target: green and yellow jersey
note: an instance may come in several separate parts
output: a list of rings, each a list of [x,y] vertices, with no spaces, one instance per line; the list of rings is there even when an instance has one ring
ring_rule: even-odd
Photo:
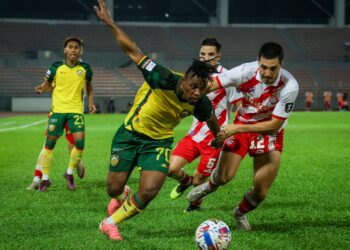
[[[89,64],[82,62],[78,62],[78,64],[74,66],[69,66],[63,62],[54,62],[47,72],[45,78],[49,83],[55,82],[55,86],[53,90],[52,99],[52,112],[57,113],[74,113],[83,114],[83,91],[85,80],[91,81],[93,74]]]
[[[174,136],[174,129],[179,123],[182,118],[193,115],[200,121],[206,121],[214,115],[212,104],[206,95],[194,105],[189,104],[181,99],[179,91],[179,85],[182,74],[175,73],[151,60],[150,58],[144,57],[138,64],[139,69],[141,70],[146,81],[140,88],[135,96],[134,103],[125,120],[124,125],[128,130],[143,134],[155,139],[166,139]]]

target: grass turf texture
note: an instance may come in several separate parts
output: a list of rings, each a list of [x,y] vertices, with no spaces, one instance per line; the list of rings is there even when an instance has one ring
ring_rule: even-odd
[[[0,245],[0,249],[105,249],[109,248],[128,249],[195,249],[194,237],[197,226],[205,220],[211,218],[217,218],[227,223],[233,231],[231,249],[344,249],[350,246],[350,167],[350,113],[330,112],[313,112],[303,113],[295,112],[289,120],[285,135],[285,143],[280,172],[265,202],[248,217],[253,228],[253,232],[234,232],[234,225],[231,215],[233,207],[238,203],[252,182],[252,160],[248,156],[243,162],[235,179],[215,193],[208,196],[199,212],[183,213],[188,204],[184,196],[174,201],[170,200],[169,193],[177,183],[169,178],[158,195],[145,211],[130,220],[123,222],[119,227],[121,233],[124,238],[123,242],[110,242],[98,229],[99,222],[105,217],[107,204],[109,200],[106,190],[105,180],[108,169],[110,147],[112,138],[125,115],[86,115],[86,146],[83,159],[87,167],[87,175],[83,181],[76,178],[77,188],[75,192],[67,190],[65,180],[62,175],[68,164],[68,156],[65,139],[61,137],[56,146],[50,176],[53,182],[47,193],[30,192],[25,189],[31,182],[36,160],[44,140],[43,132],[45,123],[15,131],[0,132],[0,171],[1,175]],[[0,118],[0,130],[46,119],[45,115]],[[191,119],[186,119],[176,129],[176,142],[185,135],[191,123]],[[138,174],[135,170],[128,183],[135,192],[138,182]],[[198,161],[186,167],[188,172],[192,173]]]

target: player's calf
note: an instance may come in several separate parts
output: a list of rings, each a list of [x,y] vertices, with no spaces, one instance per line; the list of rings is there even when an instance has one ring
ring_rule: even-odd
[[[116,198],[118,199],[112,198],[110,201],[107,208],[107,215],[110,216],[118,209],[120,208],[123,203],[128,197],[131,191],[130,187],[126,185],[125,184],[123,193]]]

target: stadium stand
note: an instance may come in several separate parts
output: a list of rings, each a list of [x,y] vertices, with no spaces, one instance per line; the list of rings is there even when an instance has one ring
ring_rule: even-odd
[[[282,36],[279,30],[274,28],[234,28],[228,27],[224,28],[208,27],[198,27],[194,28],[186,27],[171,28],[178,37],[188,44],[193,52],[197,51],[201,40],[207,37],[215,37],[222,43],[222,54],[225,59],[231,60],[235,60],[239,59],[244,60],[254,60],[257,56],[257,49],[263,43],[269,41],[274,41],[280,43],[284,48],[286,52],[286,56],[292,60],[296,58],[295,52],[291,50],[286,40]]]
[[[344,43],[350,39],[350,30],[346,28],[341,29],[341,28],[290,28],[289,31],[292,35],[295,40],[300,44],[307,59],[314,60],[323,60],[325,61],[336,60],[340,61],[345,59],[346,52],[345,50]]]
[[[134,84],[138,87],[141,86],[144,81],[144,79],[140,71],[135,67],[129,67],[127,68],[116,68],[116,70],[120,72],[122,75],[128,79]]]
[[[348,69],[326,69],[321,70],[321,72],[322,77],[326,80],[326,85],[330,86],[333,90],[342,91],[346,91],[344,92],[350,93],[350,73]]]
[[[98,68],[94,68],[94,94],[96,97],[101,96],[134,96],[135,92],[130,86],[131,85],[124,82],[123,82],[119,79],[116,76],[112,71],[108,71],[104,69]]]
[[[345,28],[288,28],[226,27],[222,28],[212,27],[139,26],[123,25],[123,29],[132,37],[144,52],[150,54],[161,55],[161,62],[170,67],[183,71],[191,58],[196,57],[200,41],[206,37],[216,37],[222,44],[222,58],[225,62],[225,67],[232,67],[238,63],[252,61],[256,59],[257,48],[266,41],[276,41],[284,47],[286,56],[287,68],[296,78],[300,85],[300,95],[303,96],[305,91],[309,90],[319,93],[329,89],[334,92],[339,90],[350,91],[350,72],[347,67],[345,42],[350,39],[350,30]],[[75,35],[82,37],[87,44],[84,54],[94,70],[94,92],[97,97],[106,98],[111,96],[131,98],[135,93],[144,80],[139,70],[126,59],[115,43],[106,27],[97,23],[88,24],[84,23],[69,23],[10,22],[0,21],[0,96],[4,97],[19,96],[34,96],[33,87],[41,82],[47,68],[53,59],[62,58],[62,42],[66,36]],[[52,56],[48,58],[40,58],[37,51],[49,51]],[[301,103],[297,108],[303,107],[303,98],[299,98]]]

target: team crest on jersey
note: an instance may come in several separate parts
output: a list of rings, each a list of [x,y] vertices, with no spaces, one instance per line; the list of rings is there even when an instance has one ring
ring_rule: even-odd
[[[271,104],[276,104],[279,100],[278,96],[278,92],[276,91],[277,92],[273,92],[270,97],[269,100]]]
[[[186,110],[183,110],[182,112],[181,110],[180,117],[186,117],[190,115],[190,111]]]
[[[288,113],[292,111],[294,104],[295,103],[286,103],[285,108],[285,112]]]
[[[80,76],[82,76],[83,72],[82,70],[77,70],[77,74]]]
[[[119,160],[119,155],[113,154],[112,154],[110,163],[112,167],[113,166],[114,167],[118,164]]]
[[[53,131],[55,130],[55,125],[51,124],[50,124],[48,128],[48,130],[52,132]]]

